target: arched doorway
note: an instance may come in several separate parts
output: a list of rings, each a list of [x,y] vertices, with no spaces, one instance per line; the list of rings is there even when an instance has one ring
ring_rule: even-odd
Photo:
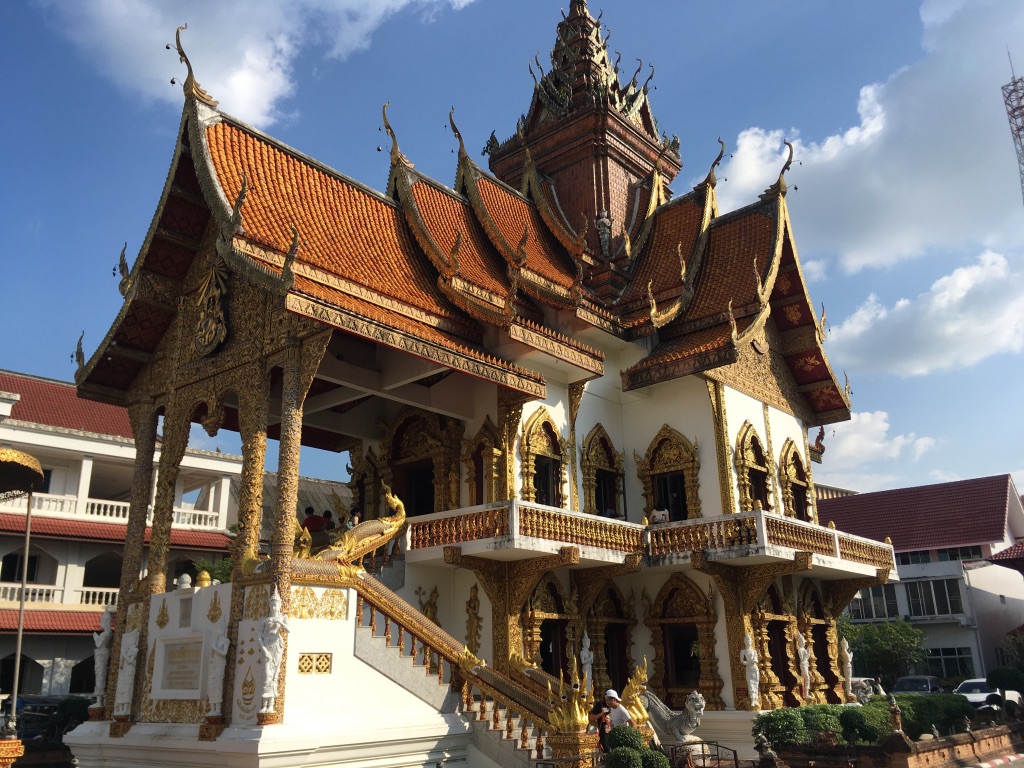
[[[654,510],[668,510],[670,521],[680,521],[702,517],[699,490],[699,461],[693,444],[682,434],[664,424],[650,444],[644,457],[634,454],[638,477],[642,483],[645,502],[645,515],[649,520]]]
[[[754,615],[754,627],[758,637],[758,651],[760,655],[762,707],[768,709],[799,706],[802,700],[798,697],[799,683],[795,659],[790,652],[794,646],[796,629],[793,616],[785,612],[783,602],[774,583],[762,598]]]
[[[406,514],[410,516],[429,514],[454,508],[459,505],[459,449],[461,445],[462,427],[449,418],[405,407],[396,417],[382,443],[382,461],[386,475],[383,479],[390,484],[394,492],[405,504]]]
[[[650,685],[666,704],[675,709],[683,709],[687,695],[696,688],[705,697],[707,709],[715,710],[725,708],[720,693],[724,684],[718,672],[718,661],[715,651],[714,629],[716,618],[710,594],[706,595],[689,579],[680,573],[675,573],[664,584],[653,603],[643,593],[644,621],[651,631],[655,656]]]
[[[523,621],[524,635],[524,657],[537,664],[546,672],[555,677],[569,674],[569,661],[574,651],[574,643],[569,631],[570,623],[577,617],[566,610],[567,600],[561,584],[553,574],[549,573],[542,578],[524,607]]]
[[[633,632],[637,622],[635,611],[614,583],[610,582],[608,586],[599,593],[594,603],[587,623],[594,653],[594,679],[596,691],[610,687],[622,692],[634,666],[632,655]]]

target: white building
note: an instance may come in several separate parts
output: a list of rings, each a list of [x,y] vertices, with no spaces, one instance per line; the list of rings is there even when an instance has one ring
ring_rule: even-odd
[[[135,453],[127,412],[123,408],[79,399],[72,384],[0,370],[0,446],[19,450],[38,458],[44,470],[45,485],[33,495],[21,685],[21,693],[91,693],[94,687],[91,632],[99,630],[99,614],[117,599]],[[195,574],[194,561],[216,562],[227,554],[227,527],[233,522],[236,506],[232,501],[231,481],[242,470],[240,457],[191,449],[183,461],[175,495],[176,528],[171,540],[169,582],[185,571]],[[26,519],[26,498],[0,504],[0,691],[11,691]]]
[[[988,562],[987,558],[1009,549],[1024,536],[1024,508],[1010,475],[997,476],[818,500],[820,519],[834,521],[839,529],[878,540],[890,537],[896,554],[899,582],[864,589],[851,603],[849,611],[854,622],[875,622],[903,618],[925,632],[926,666],[918,671],[950,680],[982,676],[1000,663],[999,651],[1007,632],[1024,623],[1024,577],[1013,570]]]

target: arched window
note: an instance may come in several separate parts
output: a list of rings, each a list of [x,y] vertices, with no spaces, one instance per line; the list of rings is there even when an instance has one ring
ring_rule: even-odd
[[[740,511],[748,511],[756,509],[771,510],[770,466],[761,443],[752,424],[748,420],[739,431],[735,454],[735,464],[738,478]]]
[[[525,424],[523,437],[520,443],[521,472],[523,480],[521,495],[524,501],[534,501],[540,504],[558,507],[563,507],[563,490],[565,482],[565,463],[564,458],[567,447],[564,440],[560,437],[557,426],[546,409],[541,406]]]
[[[599,423],[590,432],[584,440],[582,451],[582,465],[584,500],[584,512],[603,516],[625,518],[622,491],[623,467],[623,454],[616,451],[603,426]]]
[[[671,522],[702,517],[699,490],[699,462],[695,446],[683,435],[664,424],[649,446],[645,456],[641,457],[634,452],[634,459],[637,465],[637,474],[642,483],[645,502],[645,515],[649,520],[654,510],[668,510]]]
[[[483,504],[496,500],[498,481],[497,475],[501,467],[498,458],[502,455],[501,442],[497,428],[488,416],[473,439],[469,441],[467,450],[462,457],[462,461],[466,468],[466,483],[469,491],[468,506]]]
[[[815,510],[811,500],[809,482],[804,465],[794,441],[787,439],[782,450],[780,472],[781,488],[785,513],[799,520],[810,522],[817,522]]]
[[[40,584],[56,584],[57,570],[58,565],[57,560],[48,553],[32,545],[28,559],[27,583]],[[20,583],[22,578],[23,560],[23,549],[19,549],[4,556],[0,565],[0,581],[10,583]]]

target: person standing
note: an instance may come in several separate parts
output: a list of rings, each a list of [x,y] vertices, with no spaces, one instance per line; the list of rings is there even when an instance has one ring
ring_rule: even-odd
[[[619,725],[627,725],[636,727],[626,708],[622,705],[621,700],[616,690],[608,689],[605,693],[603,702],[597,701],[589,716],[590,723],[597,727],[601,749],[605,752],[609,751],[606,742],[607,733],[613,728]]]

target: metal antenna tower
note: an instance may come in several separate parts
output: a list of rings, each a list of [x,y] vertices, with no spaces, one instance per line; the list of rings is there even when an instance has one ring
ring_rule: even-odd
[[[1002,87],[1003,95],[1017,156],[1020,172],[1022,191],[1024,196],[1024,77],[1017,78],[1013,72],[1012,57],[1010,61],[1011,71],[1011,81]]]

